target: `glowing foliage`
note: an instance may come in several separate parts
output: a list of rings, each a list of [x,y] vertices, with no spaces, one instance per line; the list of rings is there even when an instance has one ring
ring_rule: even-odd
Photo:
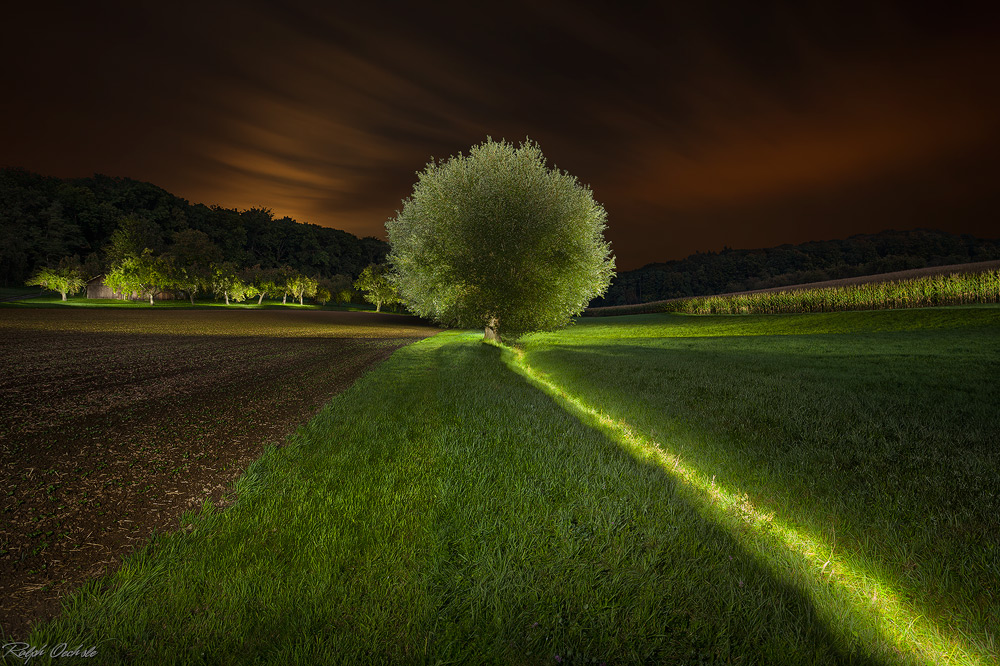
[[[217,297],[223,296],[227,305],[232,301],[239,302],[245,300],[251,290],[238,273],[237,267],[231,261],[213,266],[212,288]]]
[[[483,327],[512,338],[532,330],[550,330],[564,325],[593,298],[605,292],[614,273],[614,258],[603,236],[607,214],[589,190],[568,173],[549,168],[538,145],[528,140],[518,146],[489,139],[471,148],[470,153],[427,165],[399,214],[386,225],[392,250],[388,260],[398,275],[401,300],[413,312],[450,326]]]
[[[61,266],[57,268],[41,268],[25,282],[27,286],[40,286],[45,289],[56,291],[60,293],[64,302],[67,298],[67,294],[72,294],[80,291],[87,285],[80,274],[78,267],[72,266]]]
[[[127,297],[148,297],[151,306],[155,294],[170,286],[172,281],[171,272],[172,265],[163,258],[153,256],[151,251],[147,249],[140,256],[127,256],[119,261],[105,277],[105,284],[115,292]]]
[[[314,279],[301,274],[296,273],[288,278],[286,285],[287,292],[299,301],[302,306],[304,297],[312,297],[316,295],[318,287],[318,281]]]
[[[364,293],[365,299],[371,303],[375,304],[377,313],[383,304],[393,304],[399,302],[399,293],[397,287],[390,278],[388,266],[372,264],[365,268],[354,283],[354,288]]]
[[[253,267],[244,271],[243,277],[248,286],[247,297],[258,296],[258,305],[261,305],[265,296],[276,296],[282,292],[282,288],[278,286],[282,278],[278,269],[262,269],[258,266]]]
[[[171,275],[171,287],[178,291],[186,293],[192,305],[194,305],[194,299],[197,294],[210,290],[212,283],[212,271],[210,267],[194,264],[180,266],[174,263]]]

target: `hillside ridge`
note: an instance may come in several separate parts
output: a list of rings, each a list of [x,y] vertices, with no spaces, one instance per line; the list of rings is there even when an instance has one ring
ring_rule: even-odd
[[[959,265],[1000,259],[1000,240],[982,239],[966,234],[959,235],[931,229],[888,230],[872,234],[858,234],[845,239],[807,242],[796,245],[785,244],[769,248],[735,250],[726,248],[720,252],[697,253],[680,260],[650,264],[634,270],[618,273],[605,297],[591,301],[592,308],[615,305],[631,305],[688,297],[750,292],[849,279],[933,267]]]
[[[188,229],[204,232],[222,253],[222,260],[245,266],[271,268],[284,264],[309,275],[330,278],[339,275],[355,278],[368,264],[382,262],[388,251],[388,243],[373,237],[360,238],[346,231],[300,222],[288,217],[276,218],[270,208],[233,209],[217,205],[193,204],[156,185],[132,179],[97,174],[91,177],[68,179],[39,175],[20,168],[0,168],[0,232],[5,240],[0,246],[0,286],[22,286],[27,277],[39,267],[57,264],[62,258],[75,256],[99,269],[106,268],[105,248],[122,218],[137,218],[146,223],[149,247],[157,254],[167,249],[174,234]]]

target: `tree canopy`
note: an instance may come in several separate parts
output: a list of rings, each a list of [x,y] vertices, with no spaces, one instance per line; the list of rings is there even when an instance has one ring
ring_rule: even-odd
[[[299,300],[300,305],[303,305],[303,297],[312,297],[316,295],[318,284],[317,280],[301,274],[296,273],[288,277],[285,284],[285,290],[295,298]]]
[[[112,270],[105,277],[105,284],[114,291],[127,296],[136,295],[140,297],[148,297],[151,306],[154,302],[154,294],[170,287],[172,282],[171,267],[163,258],[153,256],[150,250],[146,249],[138,256],[128,256],[116,263]]]
[[[364,268],[353,286],[364,294],[365,300],[376,305],[376,312],[380,312],[381,306],[385,304],[389,305],[399,302],[398,288],[390,278],[390,268],[383,264],[374,264]]]
[[[252,292],[256,295],[256,291],[249,289],[247,284],[240,275],[238,267],[231,262],[224,262],[213,266],[212,279],[212,288],[216,295],[224,297],[226,305],[230,305],[230,300],[238,302],[243,301]]]
[[[43,288],[59,292],[63,301],[67,300],[67,294],[72,294],[82,290],[86,284],[80,273],[80,267],[64,260],[58,268],[43,267],[37,270],[25,283],[29,286],[39,286]]]
[[[396,272],[402,302],[412,311],[446,325],[486,328],[486,338],[515,337],[532,330],[550,330],[566,324],[595,297],[604,294],[614,273],[614,258],[603,234],[606,227],[606,210],[593,199],[592,191],[566,172],[548,167],[539,145],[526,139],[520,146],[490,139],[472,148],[468,154],[428,163],[398,215],[386,223],[391,249],[388,260]]]

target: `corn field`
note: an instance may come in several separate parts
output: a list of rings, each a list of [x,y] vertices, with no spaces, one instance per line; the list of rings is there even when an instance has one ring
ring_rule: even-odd
[[[692,314],[766,314],[909,308],[931,306],[995,303],[1000,302],[1000,269],[975,273],[938,275],[895,281],[817,288],[717,296],[697,297],[637,305],[602,308],[585,313],[592,315],[617,315],[659,312],[676,312]]]

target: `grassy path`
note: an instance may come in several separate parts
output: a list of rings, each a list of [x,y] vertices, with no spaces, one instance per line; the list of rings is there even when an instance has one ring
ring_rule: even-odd
[[[957,326],[930,311],[940,326],[898,311],[875,323],[848,312],[809,322],[813,335],[797,331],[803,318],[693,318],[668,315],[601,321],[526,339],[521,357],[480,343],[481,334],[448,332],[403,348],[336,398],[283,449],[269,451],[237,484],[238,501],[224,512],[204,511],[178,533],[162,536],[113,577],[90,586],[61,618],[28,640],[33,644],[95,645],[106,663],[694,663],[922,663],[920,648],[890,636],[833,583],[823,588],[799,555],[786,556],[758,520],[732,520],[726,513],[737,505],[776,515],[778,523],[826,537],[824,517],[838,520],[838,549],[866,554],[863,570],[892,571],[896,550],[927,531],[929,517],[893,538],[895,503],[873,499],[910,476],[907,448],[887,449],[882,440],[896,432],[928,442],[944,490],[966,487],[950,515],[969,531],[990,517],[967,502],[992,500],[983,464],[996,459],[995,420],[979,404],[996,396],[986,380],[995,365],[999,308]],[[996,553],[948,532],[946,546],[967,559],[931,592],[973,637],[966,661],[984,663],[982,625],[997,612],[997,600],[977,595],[980,584],[997,583]],[[890,418],[897,403],[849,402],[862,389],[884,400],[933,378],[936,392],[923,401],[970,387],[965,409],[950,397],[925,416]],[[676,444],[690,475],[639,449],[653,442]],[[694,482],[712,476],[738,501],[713,502],[714,494]],[[868,483],[851,501],[832,501],[844,482]],[[847,477],[837,452],[853,454],[863,472]],[[934,557],[920,555],[920,575],[935,581]],[[902,510],[916,510],[923,498],[902,494]],[[898,569],[886,589],[908,589]],[[945,440],[957,442],[954,457],[942,455]],[[646,326],[647,337],[616,335]],[[870,461],[884,449],[889,456],[881,467]],[[952,374],[928,368],[957,364]],[[951,408],[961,413],[934,425]],[[866,366],[879,372],[851,378]]]

